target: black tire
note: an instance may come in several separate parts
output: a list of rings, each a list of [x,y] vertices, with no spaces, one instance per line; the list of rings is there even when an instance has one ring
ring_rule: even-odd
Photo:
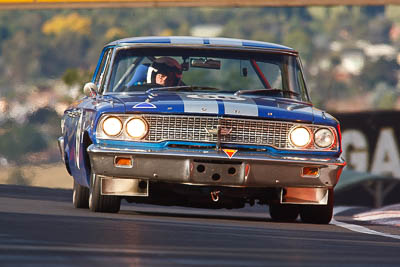
[[[83,186],[79,184],[74,180],[73,191],[73,204],[75,208],[80,208],[85,209],[89,208],[89,188]]]
[[[273,221],[284,222],[294,222],[297,218],[299,214],[299,209],[297,205],[288,204],[284,205],[280,204],[271,204],[270,203],[269,208],[270,215]]]
[[[333,216],[334,197],[334,193],[333,189],[330,189],[328,194],[328,201],[327,205],[308,205],[302,206],[300,212],[300,216],[303,222],[307,223],[320,224],[329,224]]]
[[[100,179],[94,174],[92,174],[91,183],[91,187],[89,197],[89,209],[92,211],[96,212],[115,213],[119,212],[120,208],[121,198],[117,196],[113,196],[101,195],[101,179]]]

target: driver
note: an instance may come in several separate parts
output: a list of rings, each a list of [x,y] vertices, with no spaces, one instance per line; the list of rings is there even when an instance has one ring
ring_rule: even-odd
[[[160,57],[155,60],[151,65],[148,70],[147,75],[147,83],[157,84],[163,86],[169,87],[172,86],[176,86],[181,84],[182,72],[182,68],[180,64],[174,59],[170,57]]]

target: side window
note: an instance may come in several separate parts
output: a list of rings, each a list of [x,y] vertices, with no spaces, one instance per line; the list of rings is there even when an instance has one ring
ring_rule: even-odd
[[[102,86],[104,83],[104,78],[106,71],[106,63],[108,62],[111,55],[112,48],[111,50],[111,48],[107,50],[106,50],[104,54],[98,69],[98,71],[96,75],[94,83],[98,86],[100,91],[102,91]]]

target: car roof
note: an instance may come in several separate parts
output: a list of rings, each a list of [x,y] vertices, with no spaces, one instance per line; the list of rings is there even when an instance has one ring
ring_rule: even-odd
[[[240,39],[228,38],[212,38],[200,37],[178,36],[170,36],[166,37],[160,36],[149,36],[147,37],[134,37],[117,40],[108,44],[107,46],[120,46],[132,44],[153,44],[151,45],[163,44],[180,45],[189,47],[193,46],[200,47],[198,46],[211,47],[225,47],[244,48],[248,48],[263,49],[285,51],[293,53],[298,53],[292,48],[281,45],[267,42]]]

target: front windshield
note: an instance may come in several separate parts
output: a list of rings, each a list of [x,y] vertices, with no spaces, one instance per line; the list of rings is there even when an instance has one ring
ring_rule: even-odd
[[[173,48],[155,48],[151,49],[137,48],[124,48],[116,51],[114,58],[112,70],[107,88],[106,93],[146,91],[150,89],[158,90],[164,87],[174,90],[198,90],[205,91],[210,90],[225,93],[257,94],[298,99],[304,101],[309,101],[302,73],[296,56],[283,54],[247,51],[193,49]],[[165,72],[159,62],[166,62]],[[166,83],[161,81],[162,75],[170,82]]]

